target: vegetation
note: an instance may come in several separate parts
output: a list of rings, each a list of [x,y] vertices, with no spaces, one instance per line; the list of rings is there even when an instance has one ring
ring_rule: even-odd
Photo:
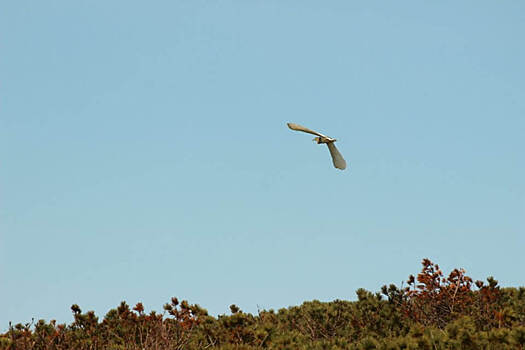
[[[337,300],[330,302],[311,301],[287,309],[262,311],[255,315],[243,312],[235,305],[230,305],[231,315],[210,316],[205,309],[174,298],[164,306],[164,313],[146,313],[141,302],[131,308],[124,301],[115,309],[110,310],[101,321],[91,310],[84,314],[78,305],[73,305],[74,322],[69,325],[41,320],[33,324],[11,325],[5,334],[0,334],[0,349],[106,349],[110,350],[127,349],[131,350],[168,349],[221,349],[225,350],[280,349],[437,349],[525,349],[525,288],[500,288],[495,278],[489,277],[486,282],[474,281],[461,269],[455,269],[446,277],[437,265],[425,258],[421,274],[409,277],[406,287],[392,285],[383,287],[380,292],[374,293],[361,289],[357,291],[358,301]]]

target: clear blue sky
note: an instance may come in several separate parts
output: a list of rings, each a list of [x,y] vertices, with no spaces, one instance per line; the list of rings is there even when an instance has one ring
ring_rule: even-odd
[[[445,268],[463,267],[476,280],[493,275],[505,286],[524,285],[525,249],[525,44],[525,2],[518,1],[70,1],[4,1],[0,8],[0,329],[6,329],[8,321],[23,322],[41,318],[71,322],[70,304],[75,303],[102,316],[124,299],[131,305],[141,300],[148,310],[160,310],[172,295],[201,305],[214,315],[227,312],[232,302],[249,312],[298,304],[306,300],[354,299],[358,287],[376,291],[384,284],[399,283],[420,270],[420,259],[428,257]],[[311,136],[291,131],[285,125],[289,120],[334,136],[350,167],[342,172],[333,168],[326,147],[313,144]]]

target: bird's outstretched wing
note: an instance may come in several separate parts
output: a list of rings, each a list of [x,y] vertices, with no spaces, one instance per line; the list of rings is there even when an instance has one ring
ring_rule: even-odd
[[[303,126],[297,124],[291,123],[287,123],[288,127],[293,130],[300,131],[312,134],[320,137],[327,138],[329,137],[309,129]]]
[[[327,143],[328,148],[330,152],[333,162],[334,167],[343,170],[346,168],[346,162],[341,154],[336,147],[333,141],[329,143]]]

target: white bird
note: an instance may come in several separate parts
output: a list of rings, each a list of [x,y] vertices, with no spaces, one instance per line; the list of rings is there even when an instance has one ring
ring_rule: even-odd
[[[346,162],[343,157],[334,144],[337,140],[324,135],[297,124],[291,123],[287,123],[288,127],[293,130],[300,131],[312,134],[318,136],[312,140],[315,141],[319,144],[326,144],[328,148],[331,155],[334,167],[343,170],[346,168]]]

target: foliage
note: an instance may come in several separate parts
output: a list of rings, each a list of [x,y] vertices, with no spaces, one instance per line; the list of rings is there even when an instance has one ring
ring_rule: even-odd
[[[9,325],[9,330],[0,336],[0,350],[31,349],[39,350],[94,349],[120,350],[179,349],[203,349],[242,350],[261,349],[382,349],[525,349],[525,288],[501,288],[493,277],[489,277],[486,283],[472,280],[463,269],[455,269],[446,277],[436,263],[424,258],[422,271],[415,277],[410,275],[406,287],[383,286],[380,293],[372,293],[363,289],[357,290],[357,301],[336,300],[329,302],[312,301],[280,310],[260,310],[256,316],[245,312],[235,305],[230,306],[231,314],[212,317],[200,306],[173,298],[163,307],[163,313],[151,312],[147,315],[141,302],[132,308],[124,302],[107,313],[101,321],[93,311],[83,312],[78,305],[71,306],[74,320],[70,325],[41,321],[23,324]]]

